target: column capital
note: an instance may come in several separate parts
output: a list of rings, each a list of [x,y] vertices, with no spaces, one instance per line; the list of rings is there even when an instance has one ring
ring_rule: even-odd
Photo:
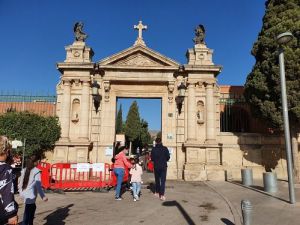
[[[203,82],[204,86],[207,88],[213,88],[215,86],[215,82],[211,82],[207,81],[208,82]]]
[[[71,80],[67,79],[62,79],[63,84],[66,86],[70,86],[71,84]]]
[[[190,88],[195,88],[195,87],[197,83],[197,81],[187,81],[187,87]]]
[[[88,80],[81,80],[83,86],[90,86],[90,81]]]

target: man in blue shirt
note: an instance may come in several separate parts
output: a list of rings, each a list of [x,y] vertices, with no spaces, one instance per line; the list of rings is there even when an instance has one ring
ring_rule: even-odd
[[[163,202],[165,199],[165,186],[167,170],[167,161],[169,161],[170,157],[169,151],[167,147],[163,146],[161,142],[161,138],[156,138],[156,144],[154,148],[152,149],[151,154],[151,161],[152,159],[154,165],[155,185],[155,196],[159,197]]]

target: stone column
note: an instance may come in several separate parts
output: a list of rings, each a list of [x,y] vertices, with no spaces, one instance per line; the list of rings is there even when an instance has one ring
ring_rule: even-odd
[[[195,82],[190,82],[188,86],[187,110],[187,139],[188,141],[192,141],[196,140],[196,116],[195,118],[196,112],[195,93]]]
[[[63,101],[61,105],[61,116],[60,120],[61,126],[61,140],[64,141],[69,141],[69,137],[70,119],[70,115],[71,97],[71,82],[68,80],[63,80]]]
[[[88,140],[89,134],[89,124],[90,106],[90,85],[88,81],[83,81],[82,84],[81,106],[80,113],[80,139]]]
[[[206,86],[206,142],[209,143],[214,142],[215,140],[215,113],[214,94],[214,83],[207,83],[205,84]]]

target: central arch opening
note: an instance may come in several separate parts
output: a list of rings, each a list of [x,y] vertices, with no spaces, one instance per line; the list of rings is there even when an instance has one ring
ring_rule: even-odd
[[[120,142],[131,148],[130,149],[130,154],[141,154],[143,151],[150,150],[156,137],[161,136],[162,128],[162,98],[151,98],[117,97],[116,112],[116,134],[116,142]]]

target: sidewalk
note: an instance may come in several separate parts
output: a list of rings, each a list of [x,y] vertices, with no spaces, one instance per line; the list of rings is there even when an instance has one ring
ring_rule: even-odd
[[[134,203],[130,192],[125,192],[123,201],[114,201],[114,190],[107,193],[83,192],[68,192],[64,194],[48,194],[49,202],[44,203],[39,199],[37,203],[37,210],[35,224],[40,225],[120,225],[209,225],[230,225],[234,224],[234,218],[227,204],[221,196],[202,182],[189,182],[167,181],[166,195],[167,200],[163,202],[156,198],[149,189],[146,189],[147,184],[143,185],[141,200]],[[149,184],[153,182],[153,174],[145,174],[144,181]],[[20,205],[19,215],[22,220],[24,206]]]
[[[236,215],[241,216],[241,200],[245,199],[250,200],[253,206],[253,225],[293,225],[300,224],[300,203],[293,204],[293,205],[289,203],[288,187],[288,183],[285,181],[278,181],[278,192],[275,194],[270,194],[263,191],[263,183],[261,180],[254,181],[254,186],[250,187],[245,187],[240,184],[240,182],[224,182],[210,181],[206,183],[213,188],[224,197],[229,200],[234,208]],[[295,185],[296,201],[300,202],[300,184]]]
[[[167,200],[163,202],[153,196],[152,192],[146,187],[154,183],[153,174],[146,174],[144,176],[141,200],[134,203],[129,190],[123,195],[124,199],[121,201],[114,201],[114,190],[107,193],[87,192],[67,192],[64,194],[48,194],[49,201],[45,203],[39,199],[37,202],[37,209],[35,223],[37,225],[186,225],[241,225],[241,211],[240,206],[241,200],[246,199],[250,200],[253,205],[253,221],[252,225],[293,225],[300,224],[299,220],[300,216],[300,203],[292,205],[288,203],[288,189],[287,182],[283,181],[279,181],[279,192],[274,196],[264,192],[259,188],[263,186],[261,181],[256,181],[254,188],[245,187],[237,182],[214,181],[200,182],[167,181],[166,195]],[[21,221],[24,208],[24,204],[20,204],[19,215]],[[297,200],[300,201],[300,190],[299,185],[295,190],[297,194]]]

